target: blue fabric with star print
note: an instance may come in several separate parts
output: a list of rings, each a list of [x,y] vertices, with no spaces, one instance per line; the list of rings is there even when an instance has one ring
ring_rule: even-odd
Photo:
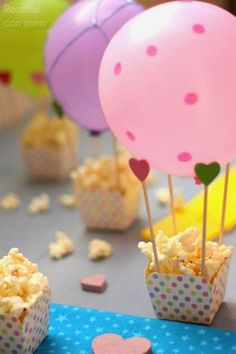
[[[161,320],[143,318],[89,309],[60,305],[51,305],[51,317],[50,322],[49,335],[36,352],[36,354],[91,354],[91,343],[95,337],[104,333],[115,333],[125,338],[136,336],[143,336],[151,340],[153,353],[168,354],[232,354],[236,353],[236,332],[220,330],[207,327]]]

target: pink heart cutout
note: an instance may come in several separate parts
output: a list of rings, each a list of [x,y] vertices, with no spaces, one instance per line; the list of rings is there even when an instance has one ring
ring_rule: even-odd
[[[134,158],[131,158],[129,161],[129,165],[132,171],[137,178],[142,182],[144,182],[148,175],[150,171],[150,167],[147,161],[145,160],[138,160]]]
[[[127,339],[124,339],[118,335],[114,334],[104,334],[94,339],[92,346],[93,354],[151,354],[151,343],[148,339],[141,337],[135,337]]]
[[[95,292],[103,292],[105,289],[107,284],[106,281],[106,276],[105,278],[104,274],[95,274],[95,275],[88,277],[83,277],[81,280],[81,285],[83,289],[88,291]]]
[[[34,83],[38,86],[40,86],[44,84],[45,80],[45,76],[43,72],[32,72],[31,74],[31,78]]]

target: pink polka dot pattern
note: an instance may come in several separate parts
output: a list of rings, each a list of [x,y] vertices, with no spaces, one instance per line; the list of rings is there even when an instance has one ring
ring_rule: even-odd
[[[191,105],[195,105],[193,104],[197,103],[198,99],[198,95],[195,93],[188,93],[185,97],[184,101],[185,101],[186,104]]]
[[[122,66],[121,62],[117,62],[116,65],[115,65],[113,70],[115,75],[119,75],[120,74],[122,70]]]
[[[190,153],[186,152],[183,152],[177,155],[177,159],[181,162],[187,162],[192,160],[192,155]]]
[[[190,322],[204,324],[210,324],[218,310],[223,300],[227,281],[229,262],[231,260],[226,260],[222,266],[217,276],[211,284],[205,279],[200,276],[175,275],[152,273],[146,279],[148,289],[155,313],[158,318],[173,320],[177,321]]]
[[[200,34],[204,34],[205,32],[205,27],[203,25],[199,24],[195,24],[193,27],[193,31],[196,33]]]
[[[130,131],[127,131],[126,134],[129,140],[131,141],[135,141],[136,139],[135,135]]]
[[[151,45],[147,47],[147,55],[150,56],[155,56],[156,55],[158,51],[156,46],[152,45]]]
[[[87,227],[94,229],[120,230],[124,230],[131,226],[137,218],[138,214],[140,197],[141,195],[141,190],[138,185],[133,188],[133,193],[123,197],[120,193],[108,191],[108,192],[100,190],[83,189],[77,188],[76,193],[79,210],[83,220]]]
[[[0,315],[0,353],[4,353],[19,354],[23,353],[26,354],[30,354],[34,352],[45,337],[48,331],[49,313],[49,305],[51,296],[50,292],[45,292],[35,305],[27,315],[22,323],[15,317],[8,314]]]

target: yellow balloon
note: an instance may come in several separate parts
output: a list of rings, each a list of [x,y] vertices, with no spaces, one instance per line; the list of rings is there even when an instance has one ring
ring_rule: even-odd
[[[49,95],[49,91],[47,85],[44,75],[43,50],[48,31],[52,26],[55,21],[68,6],[68,2],[64,0],[10,0],[0,7],[0,46],[1,50],[0,61],[0,72],[10,73],[12,78],[11,82],[12,86],[18,90],[33,96],[38,96]]]

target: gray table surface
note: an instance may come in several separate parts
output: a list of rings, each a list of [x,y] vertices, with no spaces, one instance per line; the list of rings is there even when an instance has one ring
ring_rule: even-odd
[[[125,233],[102,233],[86,231],[77,210],[68,210],[59,205],[57,201],[59,194],[71,191],[72,186],[70,181],[62,184],[53,183],[49,184],[34,184],[28,179],[23,166],[19,146],[19,138],[22,127],[18,127],[0,132],[0,197],[8,192],[14,192],[20,195],[22,203],[21,207],[17,212],[11,213],[0,212],[0,257],[6,254],[10,248],[17,247],[31,260],[38,263],[41,271],[48,275],[53,293],[53,302],[95,308],[135,315],[154,317],[154,315],[143,277],[146,260],[140,253],[137,247],[139,239],[139,232],[147,223],[144,206],[141,207],[139,220],[133,228]],[[224,303],[212,325],[216,327],[236,330],[236,255],[234,254],[231,266],[227,290]],[[56,230],[63,230],[75,241],[76,249],[75,254],[60,261],[51,260],[48,253],[48,245],[52,240]],[[91,275],[97,272],[105,272],[109,285],[106,292],[100,295],[84,292],[80,289],[80,277],[87,275]],[[99,238],[109,241],[114,249],[114,255],[109,259],[95,263],[88,260],[88,242],[94,238]],[[48,193],[51,199],[51,208],[48,214],[32,217],[27,214],[27,206],[30,199],[42,192]],[[155,220],[164,215],[168,211],[158,207],[153,197],[153,188],[167,185],[166,176],[158,173],[155,177],[155,185],[149,189],[153,213]],[[175,178],[174,186],[182,189],[187,200],[193,196],[199,189],[192,180]],[[88,156],[92,153],[90,140],[86,133],[82,133],[81,142],[80,157]],[[109,134],[105,134],[102,143],[104,152],[111,153],[111,140]],[[225,243],[236,246],[236,231],[225,236]]]

